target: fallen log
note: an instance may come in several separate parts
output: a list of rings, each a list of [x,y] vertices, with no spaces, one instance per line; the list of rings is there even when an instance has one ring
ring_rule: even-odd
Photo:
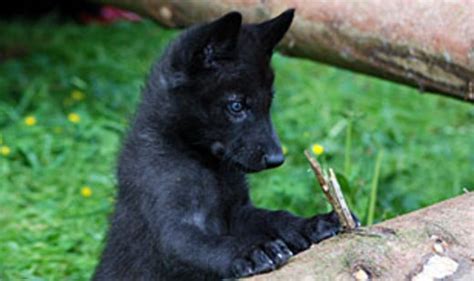
[[[159,22],[170,27],[182,27],[212,19],[232,10],[240,11],[247,22],[258,22],[277,15],[287,8],[296,8],[296,16],[294,22],[280,48],[286,54],[303,57],[391,80],[418,88],[422,92],[431,92],[474,103],[474,0],[437,1],[375,0],[358,1],[288,0],[196,0],[184,1],[162,0],[94,0],[100,2],[122,6],[154,18]]]
[[[411,280],[415,281],[428,280],[474,280],[474,193],[472,192],[437,204],[387,221],[362,230],[342,234],[313,246],[308,250],[292,258],[287,265],[276,271],[247,279],[255,281],[272,280],[359,280]]]

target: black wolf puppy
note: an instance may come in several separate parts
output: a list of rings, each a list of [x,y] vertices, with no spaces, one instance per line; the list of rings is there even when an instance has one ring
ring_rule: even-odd
[[[211,280],[247,276],[272,270],[282,265],[293,255],[324,239],[334,235],[341,229],[336,216],[332,213],[307,219],[295,216],[285,211],[269,211],[254,207],[249,198],[245,174],[281,165],[284,160],[279,141],[271,122],[269,113],[273,94],[272,86],[274,77],[270,64],[273,49],[282,38],[292,22],[294,11],[289,10],[272,20],[252,25],[242,25],[240,13],[232,12],[213,22],[188,29],[167,49],[162,57],[152,68],[135,121],[121,154],[118,171],[119,189],[116,208],[108,235],[107,244],[95,274],[94,280]]]

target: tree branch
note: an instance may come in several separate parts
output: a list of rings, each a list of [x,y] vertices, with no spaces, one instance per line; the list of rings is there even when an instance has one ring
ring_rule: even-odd
[[[296,8],[296,17],[280,49],[287,54],[311,59],[383,78],[415,87],[422,93],[426,91],[474,103],[474,19],[474,0],[460,1],[413,1],[397,0],[385,1],[377,0],[355,1],[287,0],[193,0],[185,1],[163,0],[94,0],[99,2],[123,6],[154,18],[159,22],[169,27],[181,27],[210,20],[232,10],[240,11],[247,22],[258,22],[275,16],[288,8]]]
[[[351,230],[356,228],[356,224],[353,218],[345,200],[342,193],[340,186],[334,173],[332,169],[329,169],[329,175],[323,171],[318,161],[313,157],[310,154],[306,149],[304,153],[318,181],[323,192],[336,213],[342,226],[344,230]]]

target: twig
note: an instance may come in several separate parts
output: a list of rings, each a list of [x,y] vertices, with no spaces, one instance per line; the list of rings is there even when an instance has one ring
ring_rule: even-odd
[[[341,189],[334,172],[332,169],[329,169],[329,176],[327,173],[323,173],[323,171],[319,163],[316,159],[311,156],[307,150],[305,150],[304,153],[314,173],[318,180],[322,190],[329,202],[332,206],[338,217],[343,229],[347,230],[356,229],[356,224],[353,218],[345,200],[342,193]]]

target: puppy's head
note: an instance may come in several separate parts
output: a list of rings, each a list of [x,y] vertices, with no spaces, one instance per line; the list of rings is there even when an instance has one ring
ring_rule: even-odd
[[[272,125],[270,115],[270,107],[274,93],[273,88],[274,75],[270,65],[271,56],[274,48],[283,37],[292,22],[294,10],[288,10],[277,17],[263,23],[250,25],[242,25],[242,15],[237,12],[232,12],[210,23],[194,27],[185,32],[170,48],[167,55],[170,70],[166,83],[170,86],[168,92],[179,113],[175,118],[175,127],[184,141],[201,153],[205,153],[227,165],[231,165],[247,172],[253,172],[282,165],[284,159],[280,143]]]

